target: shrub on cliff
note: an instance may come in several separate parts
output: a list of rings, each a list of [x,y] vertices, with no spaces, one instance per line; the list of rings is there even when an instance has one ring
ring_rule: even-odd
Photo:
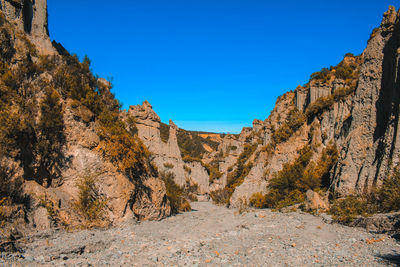
[[[331,75],[331,71],[329,69],[325,68],[324,67],[321,71],[313,73],[310,78],[310,80],[315,80],[319,81],[323,83],[327,83],[330,79]]]
[[[46,88],[45,95],[40,105],[40,118],[37,126],[38,130],[38,135],[37,152],[39,156],[39,166],[34,178],[41,184],[43,183],[43,177],[54,178],[58,177],[60,174],[58,170],[60,169],[61,162],[63,158],[62,148],[65,143],[64,124],[62,104],[60,102],[60,96],[53,88]]]
[[[305,120],[304,115],[296,109],[292,109],[289,113],[284,123],[277,130],[273,132],[272,137],[272,141],[274,145],[285,142],[286,141],[304,124]]]
[[[219,171],[219,160],[217,159],[214,160],[210,162],[212,163],[208,164],[203,164],[203,165],[206,169],[209,176],[209,184],[211,184],[217,179],[221,178],[223,174],[223,173]]]
[[[243,182],[245,177],[249,174],[250,171],[253,166],[253,163],[248,161],[255,151],[257,147],[257,144],[249,145],[250,144],[245,144],[243,152],[240,154],[238,159],[236,163],[236,169],[232,172],[227,175],[227,184],[225,188],[229,194],[229,198],[232,195],[236,187],[240,186]]]
[[[341,88],[340,88],[334,91],[332,95],[321,97],[316,100],[307,107],[305,114],[309,123],[316,117],[319,116],[324,112],[332,108],[333,104],[342,100],[346,98],[346,97],[354,92],[356,88],[356,85],[352,85]]]
[[[91,174],[81,177],[76,184],[78,191],[78,200],[74,203],[75,210],[83,216],[89,224],[102,224],[102,219],[104,219],[107,201],[100,193],[98,188],[96,184],[96,179],[98,175],[94,174]]]
[[[160,125],[160,134],[161,140],[165,143],[167,143],[169,139],[169,127],[168,125],[161,122]]]
[[[99,123],[98,134],[100,138],[100,142],[97,148],[105,157],[109,159],[118,166],[120,171],[124,172],[131,180],[138,179],[145,174],[156,174],[150,162],[150,153],[148,150],[137,136],[133,136],[127,131],[124,123],[118,118],[118,113],[104,112],[99,117]]]
[[[266,196],[259,192],[257,192],[252,195],[249,200],[252,207],[259,208],[259,209],[267,207],[266,206]]]
[[[201,137],[199,132],[189,131],[184,130],[180,128],[177,132],[177,137],[178,145],[181,151],[182,157],[189,156],[195,158],[202,158],[206,150],[204,147],[206,145],[212,149],[216,150],[218,143],[210,139],[209,137],[205,138]]]
[[[334,104],[333,97],[329,96],[325,96],[327,97],[321,97],[319,98],[308,106],[306,110],[306,116],[308,120],[308,122],[311,122],[315,117],[320,115],[325,111],[329,109]]]
[[[160,172],[160,176],[161,178],[164,182],[166,186],[166,195],[170,202],[171,210],[172,213],[176,213],[190,211],[191,209],[189,202],[185,199],[184,194],[184,190],[174,182],[174,174],[171,172]]]
[[[165,163],[163,164],[165,168],[169,169],[173,169],[174,167],[174,165],[170,163]]]
[[[251,205],[257,208],[262,208],[266,207],[271,208],[280,208],[303,202],[307,190],[312,190],[317,191],[321,189],[327,189],[323,186],[329,186],[329,173],[336,163],[338,158],[338,153],[335,144],[329,144],[322,152],[320,157],[317,162],[312,162],[311,159],[313,153],[310,147],[306,146],[298,151],[299,155],[293,162],[284,164],[282,170],[274,174],[274,176],[269,182],[267,194],[263,195],[259,193],[253,195],[250,201]]]

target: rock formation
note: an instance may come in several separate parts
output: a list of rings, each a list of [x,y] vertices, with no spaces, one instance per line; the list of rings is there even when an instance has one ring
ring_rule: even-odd
[[[219,169],[223,174],[220,188],[225,186],[229,177],[237,167],[236,161],[246,146],[253,145],[257,146],[252,155],[247,158],[246,164],[252,166],[245,177],[240,177],[230,200],[230,206],[236,206],[243,201],[247,202],[255,192],[265,193],[268,182],[285,164],[293,161],[298,155],[298,150],[305,146],[313,147],[313,161],[317,160],[323,150],[330,144],[334,144],[339,152],[339,160],[330,172],[329,189],[333,194],[342,195],[365,192],[380,184],[399,162],[398,128],[399,104],[398,62],[400,41],[399,31],[400,23],[398,13],[392,6],[384,15],[381,25],[372,34],[366,49],[361,56],[346,55],[339,65],[331,69],[325,69],[312,75],[309,83],[297,87],[294,92],[289,92],[278,98],[276,105],[270,116],[263,122],[256,120],[252,128],[245,128],[238,137],[226,136],[222,142],[217,152],[211,155],[210,162],[219,153],[225,153]],[[289,128],[294,113],[304,117],[305,121],[293,129]],[[237,154],[233,155],[226,148],[234,139]]]
[[[177,136],[178,128],[171,120],[169,124],[169,137],[167,142],[165,142],[161,139],[160,130],[160,126],[161,122],[159,117],[153,110],[151,105],[146,101],[141,105],[131,106],[127,116],[130,116],[134,118],[138,132],[138,136],[142,139],[144,143],[154,155],[154,161],[159,171],[164,172],[172,172],[175,177],[175,181],[179,186],[184,186],[188,183],[194,185],[198,185],[198,198],[206,200],[209,192],[209,176],[206,170],[200,162],[193,161],[191,162],[184,162],[182,158],[180,149],[178,145]]]
[[[400,91],[398,76],[399,66],[400,29],[399,15],[392,6],[385,14],[380,27],[374,31],[363,54],[364,63],[361,67],[359,83],[353,98],[349,130],[343,135],[344,141],[340,160],[335,170],[333,178],[333,186],[335,190],[342,194],[348,193],[355,189],[361,191],[369,190],[373,185],[379,185],[392,171],[394,166],[399,165],[399,142],[398,138]]]
[[[76,227],[97,225],[102,226],[138,220],[159,220],[170,215],[171,211],[165,185],[152,165],[150,153],[135,134],[129,131],[119,117],[119,103],[110,92],[109,83],[95,77],[91,72],[88,61],[81,62],[75,57],[68,54],[59,55],[51,45],[47,28],[47,4],[45,0],[27,1],[0,0],[0,7],[0,204],[0,224],[13,231],[25,233],[34,229],[47,229],[54,226]]]
[[[172,172],[176,185],[194,187],[197,200],[208,200],[210,195],[219,195],[223,203],[235,208],[248,203],[255,193],[267,194],[272,179],[281,171],[301,156],[302,149],[309,148],[309,166],[318,162],[329,148],[338,153],[324,176],[324,185],[331,195],[342,196],[358,192],[366,192],[378,185],[398,166],[400,158],[398,135],[400,95],[399,81],[400,27],[399,15],[393,7],[385,13],[380,27],[374,30],[363,54],[358,56],[347,54],[337,66],[312,74],[309,82],[278,98],[274,109],[265,121],[254,120],[252,128],[244,128],[239,135],[219,135],[212,148],[205,143],[199,157],[190,156],[182,144],[182,137],[189,143],[202,134],[185,132],[171,121],[165,126],[147,101],[123,111],[111,92],[109,82],[96,78],[90,71],[90,61],[81,62],[57,44],[57,52],[50,42],[47,23],[47,0],[0,0],[0,218],[11,218],[21,231],[32,228],[45,229],[57,225],[76,227],[86,223],[96,215],[105,225],[135,220],[158,220],[170,215],[171,209],[164,181],[159,177]],[[327,209],[326,199],[315,192],[304,190],[307,207]]]
[[[9,22],[15,24],[17,29],[26,34],[36,46],[40,54],[54,54],[55,50],[52,45],[49,36],[48,23],[47,0],[0,0],[0,9],[3,13]]]

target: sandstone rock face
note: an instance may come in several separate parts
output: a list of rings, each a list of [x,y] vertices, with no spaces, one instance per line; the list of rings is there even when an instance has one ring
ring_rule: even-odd
[[[209,176],[205,168],[201,164],[200,162],[189,162],[187,163],[182,160],[181,152],[178,145],[177,136],[178,127],[171,121],[169,123],[169,137],[166,143],[161,139],[160,130],[160,118],[154,111],[149,103],[146,101],[141,105],[131,106],[126,116],[131,116],[135,120],[138,131],[138,135],[154,155],[154,161],[160,172],[172,172],[175,176],[174,180],[178,185],[183,186],[188,182],[191,184],[197,184],[199,187],[198,195],[208,195],[209,191]]]
[[[237,206],[240,199],[248,201],[252,194],[258,192],[264,193],[266,185],[273,175],[282,169],[283,165],[291,162],[298,156],[297,150],[305,146],[310,146],[313,150],[312,161],[316,161],[325,147],[333,143],[339,151],[339,160],[330,173],[330,191],[340,195],[368,191],[372,186],[380,184],[400,161],[398,134],[400,102],[400,86],[397,78],[400,46],[400,28],[399,15],[393,7],[385,13],[380,27],[374,31],[363,54],[359,56],[346,55],[338,66],[353,69],[353,76],[346,76],[340,73],[336,75],[340,68],[335,68],[321,74],[326,76],[312,78],[309,83],[278,98],[274,109],[262,126],[257,119],[252,128],[245,128],[237,138],[237,151],[242,152],[245,145],[257,143],[265,145],[258,147],[248,161],[253,163],[253,167],[232,195],[230,202],[231,206]],[[285,124],[292,110],[297,110],[307,116],[306,121],[288,139],[273,145],[275,132]],[[220,164],[220,169],[226,182],[229,165],[235,164],[237,158],[225,153],[226,148],[220,147],[216,153],[225,152],[223,162],[229,162]],[[316,113],[309,116],[309,107]]]
[[[26,147],[12,146],[4,142],[0,143],[2,171],[11,170],[7,180],[11,185],[7,196],[8,221],[16,223],[17,230],[25,233],[36,230],[45,230],[55,226],[81,227],[90,223],[95,223],[104,226],[139,220],[159,220],[171,215],[171,210],[164,183],[152,167],[148,152],[139,139],[128,131],[124,132],[121,124],[113,124],[106,126],[99,120],[99,113],[91,105],[83,104],[78,98],[69,97],[67,84],[54,82],[56,73],[64,73],[57,77],[63,80],[72,67],[69,60],[75,61],[68,55],[58,55],[54,51],[46,50],[50,41],[47,30],[47,4],[45,0],[27,1],[0,0],[1,31],[0,36],[0,61],[6,64],[13,74],[21,70],[21,65],[28,68],[35,64],[31,74],[25,74],[26,68],[16,79],[14,86],[23,87],[27,93],[21,102],[28,103],[30,110],[18,104],[10,93],[11,89],[1,80],[2,90],[15,110],[29,122],[29,129],[21,139]],[[82,197],[78,186],[88,177],[93,180],[90,185],[96,198],[103,200],[101,207],[101,216],[94,222],[77,203]],[[97,80],[88,70],[82,72],[80,62],[74,62],[75,72],[70,78],[84,77],[92,82],[85,83],[85,91],[97,94]],[[110,150],[121,151],[121,144],[136,157],[137,161],[131,160],[126,167],[121,167],[121,159],[110,156]],[[43,106],[49,109],[52,104],[55,111],[57,130],[44,125]],[[109,93],[102,110],[112,116],[118,111],[107,106],[117,103]],[[103,97],[111,85],[101,78],[98,82]],[[18,188],[18,194],[29,197],[29,206],[17,198],[13,188]],[[120,139],[115,143],[109,142],[115,136],[129,142],[124,144]],[[39,57],[44,54],[54,53],[52,57]],[[119,133],[114,133],[106,127],[118,129]],[[44,67],[43,60],[47,61],[51,65]],[[7,114],[8,109],[3,109],[1,115]],[[52,131],[56,131],[55,135],[50,137]],[[17,157],[20,152],[25,157]],[[127,168],[134,170],[128,173]]]
[[[264,174],[263,162],[259,162],[255,167],[253,167],[243,183],[237,187],[232,196],[229,204],[233,207],[237,207],[244,203],[249,203],[249,200],[254,193],[261,193],[265,194],[267,191],[267,183]]]
[[[25,32],[36,46],[41,54],[55,54],[55,50],[52,45],[49,37],[48,24],[47,4],[47,0],[29,0],[25,1],[19,0],[0,0],[0,9],[9,21],[15,24],[21,32]]]
[[[398,139],[399,113],[399,84],[397,76],[399,56],[397,52],[400,45],[400,38],[398,14],[394,8],[390,8],[384,15],[381,26],[373,34],[363,55],[365,61],[361,68],[361,73],[357,89],[353,99],[349,130],[340,137],[346,139],[341,152],[340,162],[335,170],[333,187],[340,194],[347,194],[353,191],[361,192],[369,189],[372,185],[379,184],[392,170],[399,162],[399,143]]]
[[[99,143],[99,138],[95,131],[96,125],[94,121],[88,121],[77,115],[76,108],[71,107],[70,100],[65,106],[64,114],[66,139],[67,144],[64,153],[69,162],[62,170],[60,181],[53,181],[51,187],[44,187],[33,181],[25,182],[24,189],[27,194],[31,196],[32,202],[32,217],[34,226],[38,229],[48,229],[53,226],[53,221],[49,217],[48,212],[42,205],[53,208],[57,219],[57,223],[72,226],[78,226],[84,222],[74,206],[78,199],[79,194],[77,185],[82,178],[90,176],[95,178],[95,185],[98,189],[100,194],[107,202],[106,215],[104,219],[104,226],[108,224],[118,224],[125,221],[129,222],[136,220],[159,220],[170,215],[171,211],[165,192],[165,186],[161,179],[152,177],[138,177],[139,181],[132,181],[117,169],[115,165],[102,157],[95,149]]]
[[[299,111],[303,112],[306,106],[308,105],[310,97],[308,88],[303,88],[302,86],[298,86],[295,91],[296,95],[295,99],[296,103],[296,106]]]
[[[311,103],[315,102],[318,98],[326,96],[329,96],[331,93],[332,87],[328,85],[316,83],[317,84],[314,83],[310,84],[310,86],[309,93],[310,91],[310,103]]]

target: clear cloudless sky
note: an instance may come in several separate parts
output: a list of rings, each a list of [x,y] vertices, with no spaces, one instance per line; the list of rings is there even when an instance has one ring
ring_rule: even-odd
[[[384,12],[392,5],[399,7],[398,0],[369,0],[305,1],[292,0],[280,1],[258,0],[85,0],[48,0],[49,16],[49,26],[51,38],[61,43],[69,52],[77,54],[81,59],[87,54],[91,60],[94,73],[105,78],[113,78],[113,91],[126,109],[131,105],[137,105],[148,99],[164,123],[171,119],[180,127],[185,129],[237,133],[245,126],[250,126],[255,118],[265,120],[273,108],[278,96],[307,82],[311,73],[338,63],[348,51],[358,55],[364,50],[372,30],[380,24]]]

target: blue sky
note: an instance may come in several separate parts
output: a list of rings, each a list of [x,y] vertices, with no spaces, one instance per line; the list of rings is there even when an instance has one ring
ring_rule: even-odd
[[[123,0],[108,1],[101,0],[70,1],[48,0],[49,14],[49,26],[51,38],[63,44],[68,51],[75,53],[81,58],[87,54],[91,60],[94,73],[106,78],[113,78],[114,92],[125,108],[148,100],[164,122],[171,119],[183,129],[239,133],[242,127],[250,126],[255,118],[265,120],[273,108],[278,96],[307,82],[311,73],[338,63],[348,51],[358,55],[364,50],[371,31],[380,24],[383,12],[391,5],[398,7],[398,2],[393,0],[312,1],[222,0]]]

